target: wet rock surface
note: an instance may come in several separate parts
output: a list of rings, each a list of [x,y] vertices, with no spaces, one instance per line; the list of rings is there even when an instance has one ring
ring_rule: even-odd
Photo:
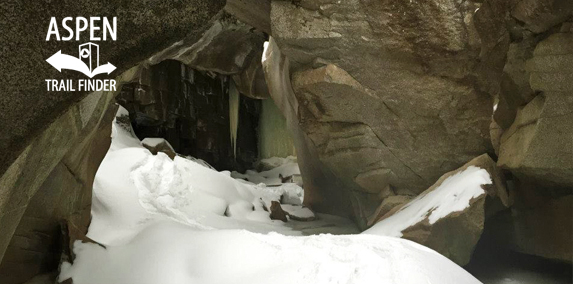
[[[135,133],[141,139],[148,137],[163,137],[173,146],[175,152],[205,160],[219,170],[238,170],[243,171],[251,167],[258,157],[257,136],[258,117],[260,110],[260,101],[244,96],[240,96],[238,110],[239,119],[236,156],[230,140],[231,130],[229,115],[229,89],[232,79],[224,75],[211,75],[174,60],[167,60],[149,68],[141,66],[137,79],[123,87],[116,100],[128,110]]]

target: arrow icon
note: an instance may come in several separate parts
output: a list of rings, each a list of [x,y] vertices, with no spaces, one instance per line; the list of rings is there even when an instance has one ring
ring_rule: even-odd
[[[94,76],[98,74],[106,73],[109,74],[115,70],[116,68],[115,66],[108,62],[107,64],[101,65],[96,68],[93,72],[93,74]],[[87,68],[87,65],[86,66]]]
[[[74,70],[82,73],[90,78],[94,77],[96,75],[105,73],[109,74],[114,71],[116,67],[110,63],[99,66],[92,71],[90,71],[88,66],[80,59],[73,56],[61,53],[61,49],[59,51],[47,59],[46,60],[48,63],[61,72],[62,69]]]

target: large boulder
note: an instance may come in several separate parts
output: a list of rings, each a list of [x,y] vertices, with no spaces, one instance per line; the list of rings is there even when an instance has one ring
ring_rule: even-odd
[[[516,4],[511,11],[511,15],[523,23],[525,28],[537,33],[543,32],[571,17],[573,10],[573,2],[568,0],[522,0],[520,1],[516,1]]]
[[[506,63],[504,67],[501,82],[499,96],[499,100],[496,106],[494,114],[495,123],[502,129],[508,129],[514,121],[518,108],[523,106],[533,99],[535,95],[529,84],[530,72],[527,70],[526,63],[533,55],[533,51],[539,40],[542,36],[539,35],[535,36],[528,32],[522,32],[521,36],[524,37],[520,41],[512,42],[509,46]]]
[[[459,169],[446,173],[433,185],[413,200],[400,207],[393,209],[372,227],[363,233],[371,234],[386,235],[405,238],[432,248],[460,265],[464,265],[468,263],[475,247],[482,234],[486,217],[496,213],[491,211],[500,208],[499,204],[506,208],[510,206],[512,201],[505,186],[505,178],[494,162],[486,153],[467,163]]]
[[[325,1],[318,3],[302,0],[294,4],[287,1],[272,1],[271,8],[272,47],[274,53],[280,52],[289,62],[288,85],[276,88],[283,93],[273,94],[273,82],[267,81],[272,97],[279,106],[286,100],[292,106],[282,110],[292,133],[301,132],[296,152],[303,162],[317,165],[301,166],[307,195],[305,203],[318,211],[354,216],[360,226],[365,229],[377,217],[376,210],[384,198],[391,195],[416,195],[428,187],[445,172],[458,168],[473,157],[485,152],[494,153],[488,136],[494,98],[485,92],[494,92],[498,84],[510,38],[503,27],[505,7],[489,6],[467,1],[460,5],[454,1],[441,2],[439,10],[434,2],[345,2]],[[309,150],[299,151],[299,145]]]
[[[227,0],[224,10],[231,14],[232,14],[243,22],[264,32],[270,35],[271,33],[270,18],[271,0]]]
[[[528,81],[531,89],[538,94],[527,104],[517,109],[514,121],[501,137],[498,166],[511,171],[515,180],[515,204],[511,209],[511,228],[509,245],[514,249],[521,252],[559,260],[571,262],[573,258],[573,224],[571,220],[573,213],[573,129],[573,72],[571,68],[573,57],[573,33],[570,23],[564,23],[561,28],[554,32],[536,45],[532,55],[527,62]]]
[[[414,197],[410,196],[400,195],[395,195],[391,196],[385,197],[376,210],[373,216],[379,216],[379,218],[373,218],[369,220],[368,226],[372,226],[386,216],[390,212],[395,212],[404,205],[412,200]]]
[[[261,99],[269,97],[264,75],[262,71],[261,59],[265,37],[263,32],[243,23],[228,13],[220,12],[201,32],[192,33],[180,41],[156,54],[143,63],[147,65],[155,65],[167,60],[177,60],[196,70],[224,75],[231,75],[241,93],[252,98]],[[234,1],[229,1],[226,7],[234,7]],[[235,9],[230,9],[240,16],[245,16]],[[257,5],[263,7],[265,5]]]
[[[117,108],[113,100],[114,93],[91,93],[63,117],[55,121],[42,138],[49,140],[53,143],[68,143],[72,146],[48,174],[35,193],[33,191],[35,184],[30,182],[42,177],[32,170],[46,167],[37,161],[52,156],[45,153],[53,149],[39,140],[28,154],[28,159],[23,161],[21,170],[15,173],[18,179],[17,183],[8,188],[19,190],[12,195],[12,205],[25,204],[22,209],[14,209],[14,213],[24,211],[20,219],[16,219],[13,223],[2,219],[2,246],[7,247],[0,265],[0,283],[23,283],[38,274],[50,272],[57,269],[60,261],[60,224],[61,220],[70,220],[85,234],[90,222],[92,187],[95,174],[110,145],[111,124]],[[26,199],[21,194],[32,194],[28,203],[24,203]],[[55,144],[50,144],[56,148]]]
[[[573,194],[570,193],[566,194],[553,191],[542,184],[537,184],[529,180],[518,180],[515,195],[515,202],[511,209],[511,223],[505,224],[510,229],[508,242],[509,248],[519,252],[571,263],[573,262]]]
[[[545,94],[538,96],[523,108],[518,111],[515,121],[511,127],[502,135],[498,165],[503,168],[510,170],[517,178],[532,179],[546,187],[566,187],[573,188],[573,154],[566,149],[573,149],[573,114],[571,110],[573,106],[573,97],[569,95]]]
[[[531,74],[529,82],[535,91],[543,92],[526,105],[518,110],[514,123],[502,135],[498,165],[509,170],[519,178],[533,179],[547,187],[566,187],[573,188],[573,153],[565,149],[573,149],[573,114],[571,110],[573,106],[573,72],[571,68],[573,57],[573,33],[555,33],[537,45],[533,58],[528,61],[528,68]]]
[[[336,212],[336,214],[350,217],[361,214],[360,207],[357,200],[349,191],[345,190],[344,186],[336,176],[330,171],[325,170],[325,166],[318,157],[317,149],[302,129],[298,120],[299,104],[292,88],[290,76],[290,61],[281,51],[272,37],[266,45],[263,57],[263,68],[271,97],[285,117],[287,127],[292,137],[297,154],[297,161],[302,174],[305,189],[304,202],[306,206],[311,205],[315,209],[325,212]],[[345,200],[350,202],[339,202]]]
[[[237,74],[246,69],[251,62],[252,57],[260,59],[265,38],[263,33],[239,21],[233,16],[222,11],[218,14],[210,21],[205,23],[205,26],[201,30],[191,33],[173,45],[158,52],[144,62],[150,65],[154,65],[168,59],[177,60],[198,70],[214,72],[218,74],[230,75]]]

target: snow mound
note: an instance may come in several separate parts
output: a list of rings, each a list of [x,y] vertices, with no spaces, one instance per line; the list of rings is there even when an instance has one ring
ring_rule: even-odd
[[[91,212],[92,220],[88,232],[88,236],[93,239],[106,244],[114,242],[122,243],[127,239],[139,232],[141,223],[157,218],[140,206],[138,194],[129,178],[130,172],[131,160],[149,153],[145,148],[130,148],[113,151],[110,150],[102,162],[96,174],[93,187]]]
[[[289,183],[282,184],[279,186],[267,186],[262,183],[260,184],[250,186],[251,191],[258,196],[261,201],[268,207],[270,207],[272,201],[279,201],[284,204],[298,205],[302,205],[303,198],[304,196],[304,192],[302,188],[295,184]]]
[[[137,138],[131,126],[131,124],[128,111],[120,105],[119,107],[116,116],[112,124],[112,143],[108,152],[130,147],[143,148],[141,145],[141,141]]]
[[[184,158],[195,162],[205,167],[210,169],[215,170],[215,168],[210,165],[210,164],[205,161],[201,159],[190,156],[185,156]]]
[[[322,235],[302,237],[291,237],[273,233],[264,235],[241,230],[200,231],[181,224],[166,221],[151,225],[143,230],[130,243],[120,246],[111,246],[105,249],[95,244],[76,242],[74,251],[77,256],[73,266],[67,264],[62,267],[60,281],[72,277],[75,284],[123,284],[127,283],[150,284],[166,283],[171,284],[199,283],[204,284],[226,283],[247,284],[285,284],[298,283],[321,284],[351,283],[420,284],[432,283],[439,284],[479,284],[478,280],[446,258],[431,250],[407,240],[388,237],[361,235],[348,235],[344,236]]]
[[[286,236],[303,234],[280,221],[270,220],[269,213],[263,209],[272,201],[290,199],[297,203],[302,201],[303,190],[293,183],[274,187],[233,179],[228,172],[218,172],[198,162],[177,156],[172,160],[163,153],[153,155],[140,144],[128,127],[122,127],[116,120],[112,135],[112,144],[95,177],[92,207],[92,222],[87,236],[107,247],[77,241],[74,245],[75,260],[73,264],[62,263],[59,281],[71,278],[75,284],[165,284],[193,283],[210,284],[226,283],[273,284],[299,283],[326,284],[382,283],[389,284],[427,283],[452,284],[479,284],[480,282],[456,264],[434,251],[407,240],[376,235],[342,235]],[[305,217],[313,213],[298,205],[284,205],[285,209]]]
[[[263,183],[270,186],[277,186],[282,184],[284,178],[296,176],[300,176],[300,170],[296,158],[292,156],[285,158],[275,157],[264,159],[259,162],[263,167],[272,169],[260,172],[248,170],[243,174],[233,171],[231,176],[238,179],[244,179],[252,183],[257,184]]]
[[[474,166],[471,166],[466,169],[447,178],[434,190],[424,192],[408,203],[398,211],[389,217],[377,223],[372,227],[362,233],[401,237],[402,231],[428,218],[430,225],[452,213],[462,211],[468,207],[471,200],[485,194],[482,185],[492,183],[489,173],[485,170]]]
[[[277,221],[271,220],[265,208],[270,208],[271,201],[280,201],[282,196],[289,196],[291,200],[302,202],[303,190],[294,184],[286,184],[275,187],[267,187],[263,184],[257,185],[231,178],[227,172],[218,172],[206,167],[200,163],[177,156],[173,161],[164,152],[153,155],[142,147],[129,147],[108,152],[95,177],[92,207],[92,223],[88,232],[89,237],[105,244],[123,243],[129,239],[147,223],[162,219],[171,219],[198,228],[206,229],[229,228],[248,228],[254,231],[265,232],[274,230],[286,233],[291,229],[287,227],[273,228],[279,225]]]
[[[271,169],[279,167],[286,164],[297,163],[297,158],[294,156],[289,156],[284,158],[282,157],[272,157],[264,159],[259,160],[259,166],[264,168]]]
[[[302,233],[271,219],[265,208],[270,208],[271,201],[281,201],[301,206],[304,192],[297,184],[283,184],[269,188],[264,184],[256,184],[232,178],[228,171],[218,172],[204,161],[190,157],[185,158],[177,156],[172,160],[164,153],[160,152],[154,155],[142,146],[132,130],[125,110],[121,107],[112,128],[112,144],[97,173],[94,182],[92,206],[92,222],[87,235],[98,242],[108,245],[125,244],[147,225],[156,221],[170,219],[198,229],[219,229],[242,228],[257,232],[278,231],[285,234],[298,235]]]

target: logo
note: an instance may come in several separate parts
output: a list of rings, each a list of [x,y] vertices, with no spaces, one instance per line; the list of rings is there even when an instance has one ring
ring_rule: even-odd
[[[79,54],[78,58],[66,54],[62,54],[61,50],[56,53],[46,60],[46,61],[59,71],[65,69],[78,71],[91,78],[96,75],[105,73],[109,74],[115,70],[115,66],[108,62],[104,65],[100,65],[99,60],[99,45],[89,42],[84,44],[79,45]]]
[[[82,33],[89,29],[90,42],[83,43],[78,45],[78,57],[62,53],[61,49],[45,61],[59,71],[68,70],[79,72],[90,78],[100,74],[110,74],[117,68],[109,62],[100,65],[100,49],[99,45],[91,41],[105,41],[109,38],[114,41],[117,39],[117,19],[115,16],[111,22],[105,17],[90,17],[89,20],[83,17],[75,17],[75,31],[67,24],[74,19],[71,17],[62,18],[62,27],[67,31],[68,35],[61,37],[59,32],[58,23],[55,17],[51,17],[46,40],[47,41],[53,39],[60,41],[80,40]],[[60,80],[50,79],[45,79],[48,91],[116,91],[116,82],[112,79],[81,79],[76,81],[69,79]],[[98,25],[101,20],[102,26]]]

